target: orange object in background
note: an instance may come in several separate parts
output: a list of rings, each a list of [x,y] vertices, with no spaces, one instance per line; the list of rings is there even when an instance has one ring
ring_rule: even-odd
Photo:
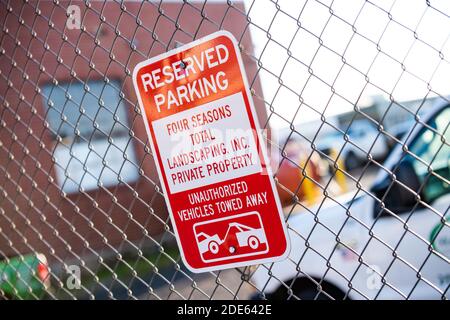
[[[308,159],[312,151],[309,151],[297,141],[289,141],[285,148],[285,157],[280,156],[277,165],[273,164],[273,170],[276,174],[276,177],[278,181],[277,188],[282,206],[290,205],[294,203],[294,197],[296,194],[300,202],[304,202],[307,204],[313,204],[318,196],[319,189],[314,181],[320,182],[321,177],[319,163],[320,159],[317,159],[314,154]],[[308,178],[303,179],[303,169],[304,167]],[[306,161],[307,163],[305,168]]]

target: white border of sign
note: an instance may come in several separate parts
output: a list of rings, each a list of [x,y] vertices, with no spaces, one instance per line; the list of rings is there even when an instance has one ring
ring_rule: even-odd
[[[191,48],[220,36],[224,36],[230,39],[234,47],[242,76],[251,111],[259,141],[259,146],[263,155],[266,166],[267,173],[270,177],[274,177],[268,160],[266,147],[261,136],[260,127],[253,102],[252,96],[250,92],[246,74],[240,51],[235,38],[231,33],[225,30],[221,30],[177,48],[146,60],[139,63],[134,67],[132,78],[134,87],[145,125],[146,131],[148,136],[159,177],[162,177],[162,172],[156,154],[146,114],[138,88],[136,76],[138,71],[143,67],[163,59]],[[194,273],[198,273],[212,271],[242,267],[252,265],[268,263],[279,261],[287,258],[291,250],[289,234],[287,230],[281,205],[277,191],[272,178],[269,178],[283,228],[286,238],[286,250],[282,255],[274,257],[234,263],[219,265],[203,268],[194,268],[190,266],[185,257],[181,243],[170,203],[163,180],[160,181],[174,230],[175,235],[182,259],[187,269]]]

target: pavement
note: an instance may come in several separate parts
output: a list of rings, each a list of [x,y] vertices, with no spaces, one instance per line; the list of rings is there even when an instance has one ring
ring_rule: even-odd
[[[211,299],[218,300],[228,300],[235,299],[244,300],[249,299],[251,295],[255,292],[254,288],[247,282],[241,280],[241,272],[237,269],[230,269],[217,272],[212,272],[201,274],[188,274],[192,277],[192,281],[179,272],[177,279],[172,280],[172,286],[166,284],[154,289],[153,294],[146,294],[139,296],[140,299],[187,300],[207,300]]]

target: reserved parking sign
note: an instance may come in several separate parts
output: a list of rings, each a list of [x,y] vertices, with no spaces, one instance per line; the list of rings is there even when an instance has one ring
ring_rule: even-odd
[[[208,36],[138,64],[133,73],[133,82],[142,112],[162,186],[183,261],[192,272],[202,272],[277,261],[286,257],[289,252],[289,242],[279,200],[269,166],[265,148],[260,136],[256,116],[240,54],[234,37],[228,32],[220,31]]]

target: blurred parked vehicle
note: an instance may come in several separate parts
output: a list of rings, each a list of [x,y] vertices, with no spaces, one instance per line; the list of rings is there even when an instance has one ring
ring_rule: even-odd
[[[28,299],[34,297],[41,297],[44,292],[50,287],[50,282],[48,265],[46,257],[42,254],[27,254],[29,255],[18,256],[0,260],[0,297],[4,299]]]
[[[398,124],[392,127],[388,130],[389,134],[399,141],[399,142],[391,138],[387,138],[388,147],[391,149],[397,145],[399,143],[404,143],[406,138],[407,138],[409,133],[413,130],[416,123],[417,122],[411,121],[406,121]]]
[[[448,287],[450,283],[450,231],[449,218],[444,215],[449,211],[450,195],[450,131],[449,127],[450,105],[443,105],[423,118],[427,126],[418,124],[406,142],[409,152],[405,152],[401,145],[396,145],[383,166],[395,174],[396,179],[386,170],[380,170],[370,191],[358,191],[359,197],[354,198],[355,193],[321,203],[320,209],[310,208],[316,215],[306,212],[291,216],[288,222],[292,248],[289,259],[267,266],[260,266],[252,276],[253,283],[270,298],[286,298],[293,294],[298,298],[311,299],[321,299],[330,298],[325,292],[334,298],[369,299],[435,299],[450,298]],[[291,286],[292,291],[288,290],[284,284]],[[318,292],[318,283],[323,290]],[[425,204],[417,203],[418,198]],[[384,199],[382,205],[378,199]]]
[[[284,156],[279,159],[281,162],[279,166],[272,165],[278,182],[277,189],[281,202],[283,206],[289,205],[293,203],[293,199],[295,195],[298,197],[299,201],[313,202],[317,191],[317,186],[313,181],[319,182],[321,178],[321,158],[315,153],[311,155],[311,151],[308,152],[307,148],[303,147],[300,142],[293,140],[289,140],[285,146],[284,151]],[[304,169],[309,179],[304,179],[303,170]]]
[[[362,120],[354,120],[347,133],[350,142],[346,142],[342,133],[337,131],[324,137],[318,141],[317,148],[326,155],[330,156],[333,150],[340,154],[339,157],[344,160],[345,168],[349,170],[355,169],[366,161],[367,161],[367,154],[370,153],[374,159],[383,159],[386,155],[388,151],[387,143],[385,138],[370,121],[364,119]]]

